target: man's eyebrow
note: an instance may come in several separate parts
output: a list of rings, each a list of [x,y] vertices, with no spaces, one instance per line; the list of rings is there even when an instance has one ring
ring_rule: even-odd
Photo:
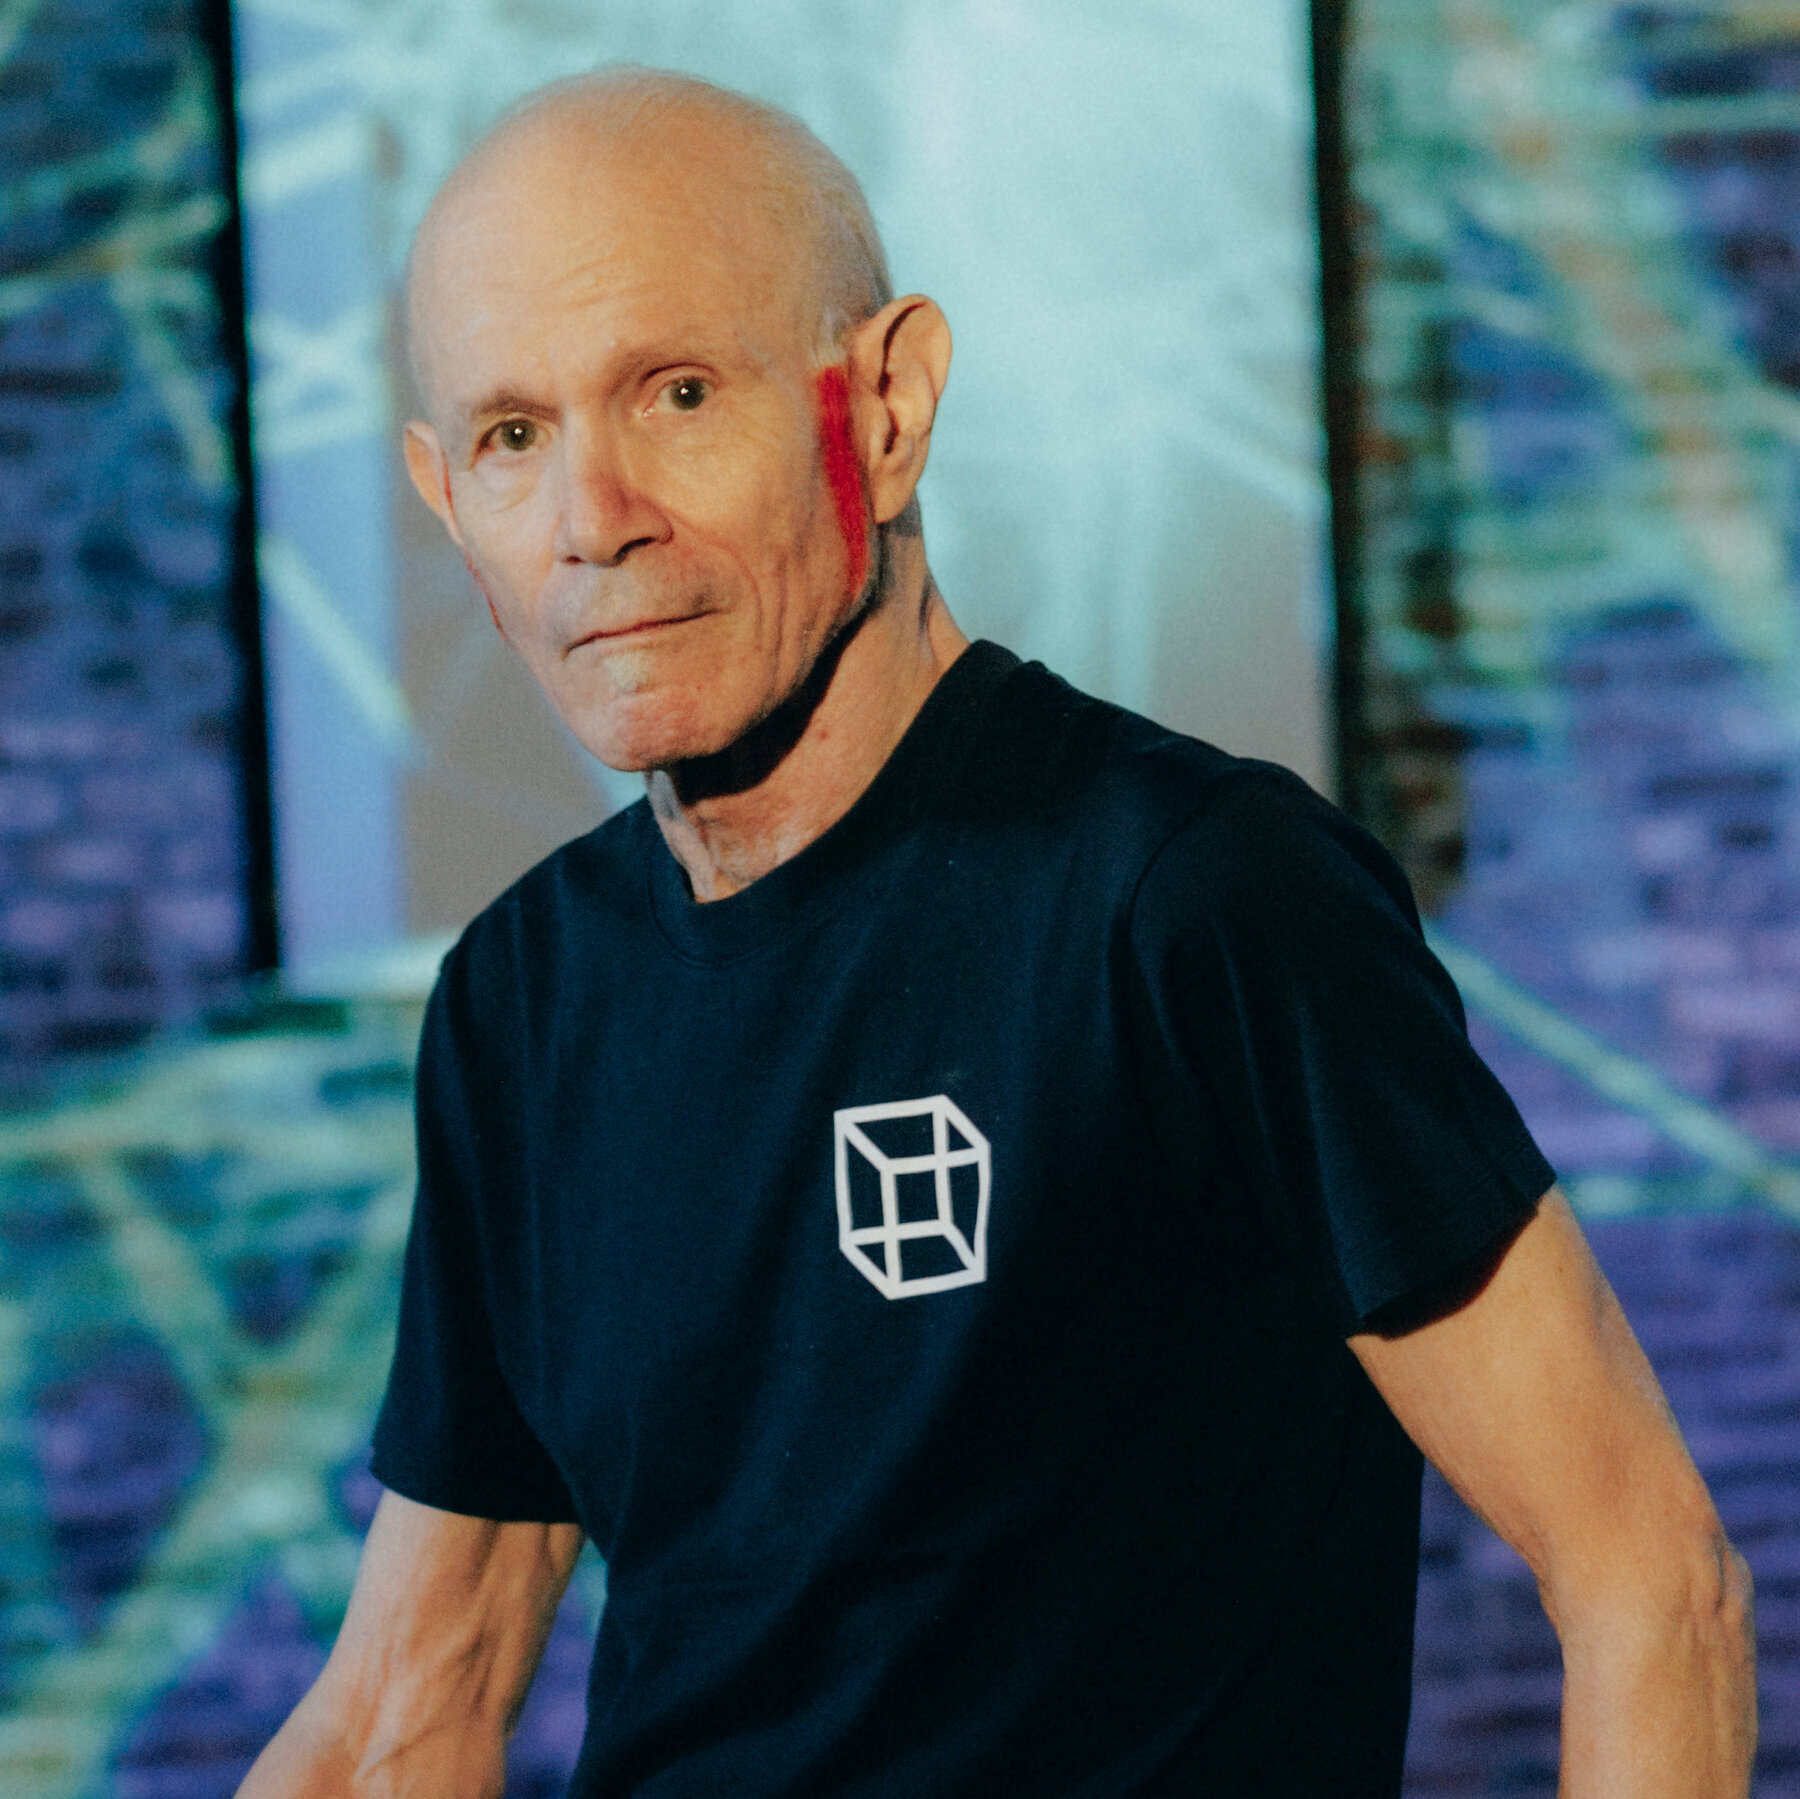
[[[514,415],[546,420],[553,418],[556,409],[513,390],[501,388],[462,408],[462,421],[466,427],[473,427],[482,421],[506,415]]]

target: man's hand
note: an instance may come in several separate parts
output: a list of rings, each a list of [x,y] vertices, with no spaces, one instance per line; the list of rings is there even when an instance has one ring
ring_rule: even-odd
[[[376,1511],[343,1627],[320,1678],[252,1768],[238,1795],[245,1799],[500,1799],[505,1787],[504,1751],[581,1547],[581,1532],[573,1525],[489,1522],[436,1510],[388,1493]]]
[[[1553,1189],[1472,1299],[1417,1329],[1355,1336],[1350,1344],[1406,1430],[1469,1504],[1529,1563],[1562,1645],[1565,1671],[1561,1799],[1741,1799],[1747,1795],[1756,1734],[1751,1582],[1741,1556],[1729,1545],[1652,1372],[1561,1193]]]

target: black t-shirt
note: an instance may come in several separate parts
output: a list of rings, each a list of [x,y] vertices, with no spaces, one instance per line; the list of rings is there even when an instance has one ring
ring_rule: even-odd
[[[375,1472],[391,1488],[436,1507],[496,1519],[579,1520],[610,1565],[577,1799],[1101,1799],[1118,1794],[1343,1799],[1398,1793],[1409,1680],[1419,1462],[1343,1341],[1379,1307],[1418,1293],[1522,1219],[1553,1178],[1502,1091],[1468,1047],[1456,992],[1422,944],[1404,879],[1369,837],[1287,772],[1232,757],[1090,698],[989,644],[955,663],[867,793],[825,836],[733,898],[698,906],[642,803],[550,857],[476,920],[447,962],[424,1027],[419,1084],[420,1187]]]

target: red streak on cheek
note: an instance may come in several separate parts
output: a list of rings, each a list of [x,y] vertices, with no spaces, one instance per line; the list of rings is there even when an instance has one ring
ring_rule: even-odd
[[[847,550],[849,591],[860,596],[869,571],[869,514],[861,464],[856,453],[851,419],[847,373],[841,364],[821,370],[816,385],[819,432],[823,470],[832,498],[839,529]]]

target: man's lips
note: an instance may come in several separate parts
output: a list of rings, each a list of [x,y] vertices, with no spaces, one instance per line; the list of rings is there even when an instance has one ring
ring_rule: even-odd
[[[645,637],[708,616],[704,610],[692,613],[663,618],[644,619],[621,625],[598,628],[587,632],[570,643],[564,653],[567,657],[582,648],[596,645],[614,647],[634,639]]]

